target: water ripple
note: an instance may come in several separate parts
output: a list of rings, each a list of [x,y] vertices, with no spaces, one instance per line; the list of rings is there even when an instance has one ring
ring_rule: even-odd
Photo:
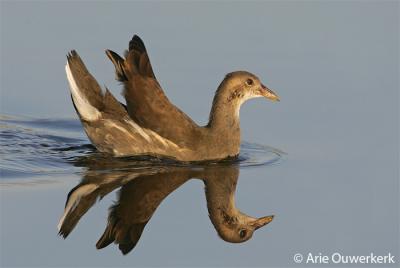
[[[271,165],[280,161],[285,153],[277,149],[267,146],[245,142],[242,143],[240,157],[235,160],[228,160],[221,162],[209,162],[184,164],[172,160],[147,157],[135,157],[113,158],[107,155],[97,152],[84,135],[80,122],[74,119],[35,119],[0,116],[0,140],[1,152],[0,173],[1,177],[0,185],[10,184],[10,180],[31,178],[35,181],[34,177],[53,174],[68,174],[80,172],[93,162],[104,170],[129,169],[148,167],[171,165],[177,166],[182,165],[189,165],[195,167],[201,165],[215,165],[234,164],[240,167],[245,167]]]

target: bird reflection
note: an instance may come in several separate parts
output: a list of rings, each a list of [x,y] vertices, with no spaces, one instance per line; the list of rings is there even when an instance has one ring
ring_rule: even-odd
[[[100,249],[105,247],[112,243],[118,244],[122,253],[126,254],[132,250],[138,242],[145,227],[162,201],[170,194],[189,180],[194,178],[202,180],[205,185],[206,200],[210,219],[218,234],[222,239],[228,242],[239,243],[249,240],[252,236],[254,231],[272,221],[273,215],[260,218],[253,218],[239,211],[235,204],[235,194],[239,173],[237,163],[228,163],[196,165],[181,165],[152,160],[140,160],[94,157],[84,157],[74,161],[75,166],[85,166],[86,170],[80,183],[69,192],[66,203],[64,213],[61,218],[58,227],[60,235],[66,238],[81,218],[96,202],[114,190],[120,188],[117,201],[110,207],[107,225],[104,232],[95,246]]]

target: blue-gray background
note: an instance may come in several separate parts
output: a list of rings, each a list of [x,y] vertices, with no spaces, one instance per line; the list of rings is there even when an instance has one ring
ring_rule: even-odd
[[[88,215],[88,219],[65,241],[56,237],[55,225],[61,212],[66,192],[79,178],[57,186],[1,189],[1,264],[5,266],[23,265],[30,266],[168,265],[219,266],[293,266],[293,253],[324,253],[341,252],[348,255],[386,254],[390,251],[398,259],[399,247],[399,1],[365,1],[199,2],[69,2],[1,1],[1,78],[1,113],[51,118],[76,117],[69,96],[64,70],[66,52],[76,48],[100,84],[106,85],[120,98],[120,85],[114,81],[113,67],[103,52],[106,48],[121,53],[135,32],[145,41],[155,73],[170,99],[201,124],[206,123],[213,93],[225,74],[233,70],[244,69],[257,74],[265,84],[276,91],[281,97],[281,103],[270,103],[260,99],[245,104],[241,111],[242,132],[245,140],[267,144],[288,152],[287,161],[267,169],[248,169],[241,172],[237,198],[239,207],[253,216],[271,212],[277,215],[273,223],[258,233],[248,243],[233,245],[219,240],[208,221],[200,185],[197,181],[190,182],[163,203],[134,252],[126,257],[121,257],[114,246],[101,251],[95,251],[94,243],[104,227],[107,205]]]

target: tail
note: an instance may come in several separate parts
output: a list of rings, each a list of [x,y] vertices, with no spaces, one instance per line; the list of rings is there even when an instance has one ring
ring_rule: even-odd
[[[103,113],[110,113],[120,115],[126,115],[126,111],[122,105],[114,98],[110,92],[106,89],[105,93],[103,93],[101,88],[93,76],[89,72],[78,54],[74,49],[67,56],[66,73],[70,88],[72,100],[75,108],[81,119],[85,121],[94,121],[100,119]]]
[[[149,58],[144,44],[140,37],[135,34],[129,43],[129,49],[126,54],[124,59],[114,52],[110,50],[106,50],[106,54],[115,66],[116,80],[123,82],[130,80],[128,79],[136,74],[145,77],[155,78]]]

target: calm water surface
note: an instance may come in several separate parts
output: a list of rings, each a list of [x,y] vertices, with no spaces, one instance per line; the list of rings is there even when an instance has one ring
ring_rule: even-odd
[[[323,250],[329,252],[341,246],[349,246],[353,243],[359,246],[342,251],[356,254],[360,245],[356,239],[368,242],[375,234],[380,238],[391,235],[390,231],[379,227],[381,222],[365,205],[376,192],[372,186],[347,183],[345,188],[321,178],[327,186],[311,178],[312,184],[304,185],[292,181],[299,176],[292,170],[290,180],[280,175],[290,156],[276,148],[243,142],[239,159],[222,163],[182,164],[167,160],[147,158],[111,158],[95,151],[84,135],[79,121],[72,119],[37,119],[8,116],[2,116],[0,121],[2,154],[1,168],[2,228],[2,261],[15,265],[66,266],[131,265],[131,261],[138,265],[193,265],[201,262],[203,266],[235,264],[246,265],[239,255],[256,255],[259,261],[291,264],[292,255],[297,252],[304,252],[304,245],[318,243]],[[213,213],[220,204],[232,197],[236,198],[235,211],[256,217],[276,215],[271,223],[255,231],[252,238],[242,244],[233,244],[223,241],[231,239],[220,231],[224,225]],[[395,252],[389,246],[379,247],[374,243],[375,252]],[[13,258],[15,251],[24,252],[25,258]],[[104,245],[112,244],[104,249],[96,250],[96,243]],[[115,239],[120,245],[120,249],[112,243]],[[23,242],[11,238],[16,237],[23,238]],[[127,257],[122,257],[121,252],[128,253]],[[380,215],[386,211],[375,211]],[[208,256],[199,254],[200,250]],[[355,215],[361,219],[355,221]]]
[[[80,122],[73,119],[37,119],[9,116],[1,116],[0,133],[2,152],[0,187],[6,196],[12,192],[28,188],[41,191],[48,189],[47,195],[52,193],[55,187],[59,190],[67,188],[71,183],[76,185],[64,193],[65,209],[62,202],[58,204],[60,217],[57,227],[59,236],[67,238],[87,212],[100,200],[110,205],[108,219],[102,222],[107,227],[97,245],[99,249],[115,242],[124,255],[134,250],[144,232],[151,227],[145,229],[156,210],[169,195],[176,191],[186,191],[186,195],[194,195],[193,190],[179,190],[183,185],[194,179],[202,181],[204,186],[196,184],[201,189],[205,187],[205,192],[202,211],[198,207],[198,215],[208,216],[203,213],[208,210],[210,221],[216,230],[215,235],[228,242],[245,242],[253,237],[254,232],[272,221],[273,215],[262,217],[251,217],[240,211],[234,202],[240,170],[261,167],[267,168],[282,162],[286,153],[272,147],[243,142],[239,159],[219,162],[189,163],[182,163],[171,160],[146,157],[136,157],[114,158],[98,152],[83,135]],[[180,235],[180,224],[192,224],[193,231],[200,227],[200,223],[190,223],[184,211],[178,216],[173,216],[181,223],[170,229]],[[57,215],[49,219],[50,214],[37,215],[41,225],[47,225],[57,219]],[[173,209],[175,213],[186,207],[189,200],[181,198]],[[33,212],[30,202],[14,212],[28,214]],[[54,227],[39,236],[57,240]],[[115,198],[114,202],[107,201],[109,195]],[[92,244],[93,238],[88,237],[88,244]],[[163,220],[158,219],[158,224],[163,225]],[[186,247],[179,244],[183,252]],[[96,213],[108,213],[103,210]],[[149,245],[150,252],[154,247]],[[86,236],[81,232],[80,237]]]

